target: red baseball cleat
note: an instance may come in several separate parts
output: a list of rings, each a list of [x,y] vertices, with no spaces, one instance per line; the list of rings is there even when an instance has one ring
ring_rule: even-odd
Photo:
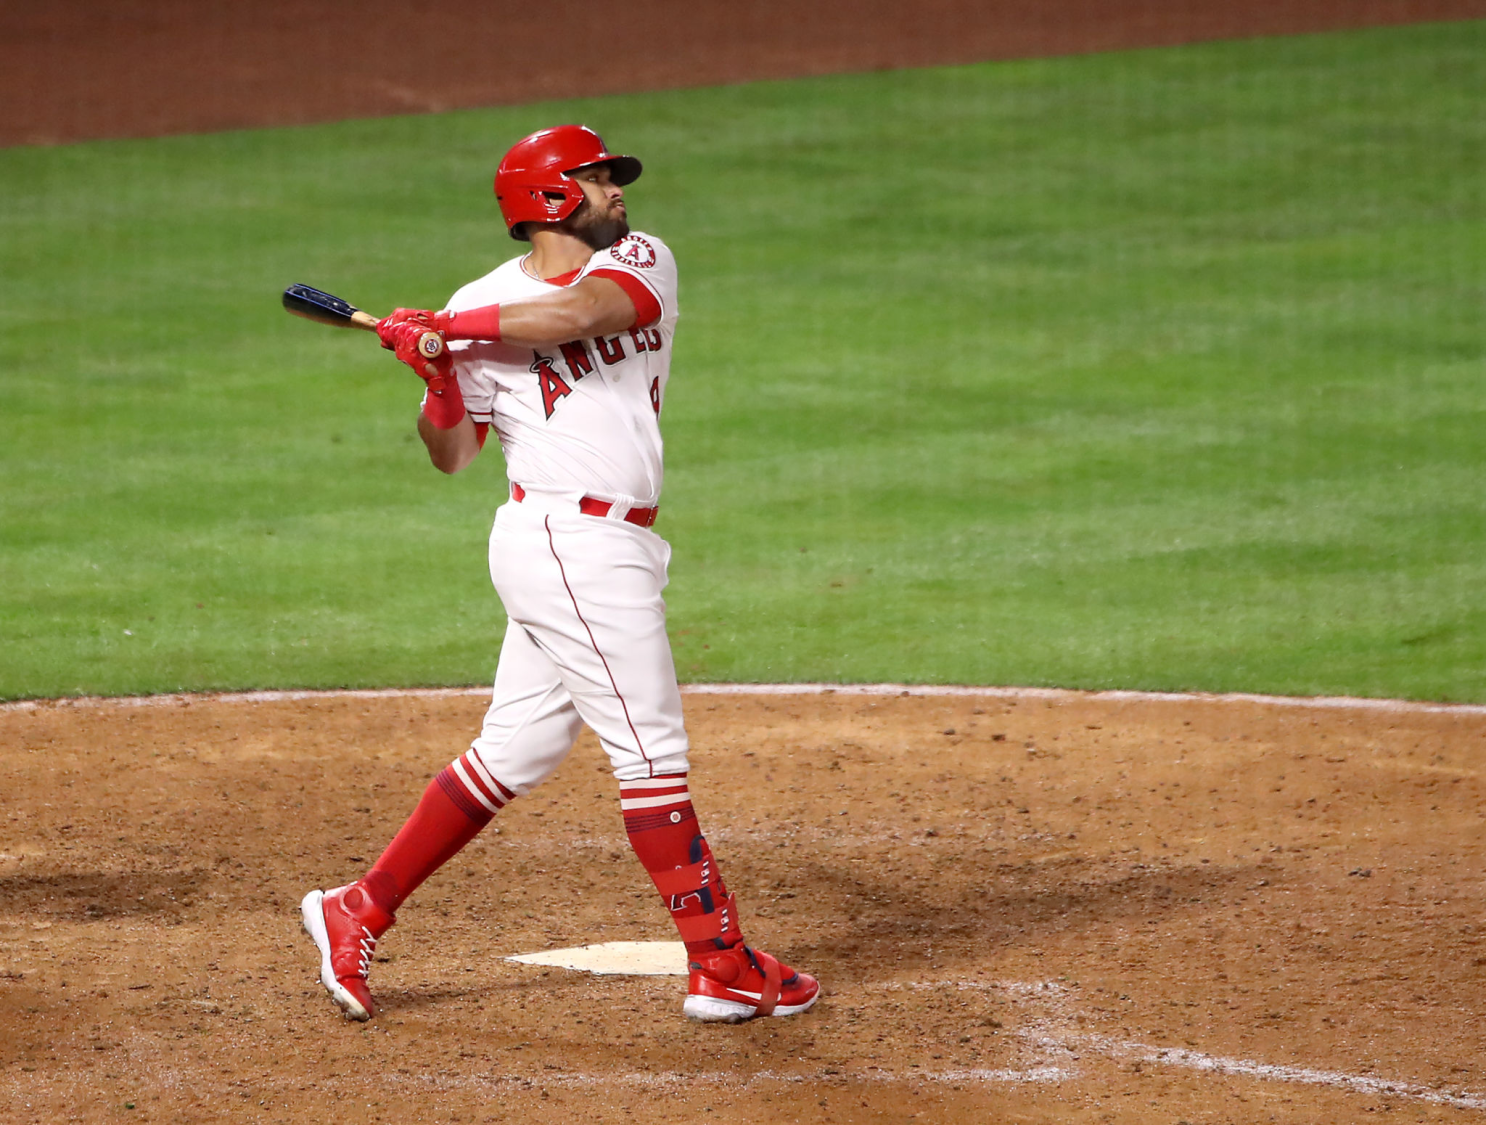
[[[367,984],[368,967],[378,939],[395,921],[395,917],[377,906],[357,883],[326,892],[314,889],[301,902],[302,924],[321,954],[321,981],[348,1019],[363,1021],[371,1018],[375,1009]]]
[[[769,954],[740,944],[729,949],[698,956],[690,961],[689,994],[684,1005],[684,1015],[699,1021],[737,1023],[759,1016],[788,1016],[807,1011],[818,998],[820,989],[815,978],[790,968]]]

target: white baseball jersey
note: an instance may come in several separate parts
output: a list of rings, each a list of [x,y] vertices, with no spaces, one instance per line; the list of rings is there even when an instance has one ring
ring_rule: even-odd
[[[537,279],[523,269],[524,257],[513,259],[456,292],[446,307],[459,311],[535,297],[590,276],[607,276],[620,284],[635,303],[640,319],[628,332],[537,349],[518,347],[502,342],[450,342],[466,410],[474,422],[492,424],[502,446],[509,480],[533,491],[579,493],[651,507],[658,502],[663,482],[662,445],[658,419],[668,377],[677,313],[677,268],[670,249],[657,237],[635,231],[608,248],[596,252],[578,272],[548,281]]]

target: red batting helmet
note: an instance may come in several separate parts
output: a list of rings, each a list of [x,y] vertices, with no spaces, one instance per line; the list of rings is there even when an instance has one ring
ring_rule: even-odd
[[[495,176],[495,194],[512,238],[525,241],[529,238],[523,223],[552,223],[566,218],[578,208],[584,198],[582,188],[566,174],[579,168],[600,163],[608,164],[614,184],[627,185],[639,177],[643,167],[636,157],[609,153],[599,135],[587,126],[565,125],[537,132],[516,143],[503,157]]]

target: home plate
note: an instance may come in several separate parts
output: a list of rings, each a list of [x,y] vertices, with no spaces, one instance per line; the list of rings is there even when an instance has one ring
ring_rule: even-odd
[[[506,957],[507,961],[529,964],[553,966],[605,975],[688,975],[688,962],[684,942],[614,941]]]

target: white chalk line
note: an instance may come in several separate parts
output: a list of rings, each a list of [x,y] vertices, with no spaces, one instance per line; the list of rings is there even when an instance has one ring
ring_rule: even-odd
[[[1468,716],[1486,716],[1486,704],[1452,703],[1341,696],[1294,697],[1248,693],[1184,693],[1123,690],[1086,691],[1050,688],[949,685],[798,683],[792,684],[702,683],[680,685],[684,695],[782,696],[831,695],[853,696],[970,697],[1016,700],[1038,700],[1058,703],[1097,702],[1151,702],[1223,704],[1243,703],[1282,708],[1369,711],[1391,713],[1435,713]],[[423,699],[488,696],[489,686],[469,687],[306,690],[275,690],[217,693],[177,693],[142,696],[84,696],[0,703],[0,712],[51,709],[110,707],[163,707],[215,703],[260,703],[404,698]]]
[[[998,991],[1027,1012],[1027,1024],[1014,1033],[1042,1053],[1034,1065],[1019,1073],[1062,1071],[1062,1078],[1076,1077],[1078,1054],[1096,1053],[1115,1060],[1134,1060],[1152,1064],[1265,1080],[1324,1086],[1355,1093],[1387,1096],[1464,1109],[1486,1109],[1486,1093],[1464,1090],[1449,1092],[1414,1083],[1316,1068],[1281,1065],[1215,1055],[1184,1048],[1167,1047],[1072,1030],[1071,989],[1055,981],[1034,982],[965,980],[917,982],[877,987],[940,991],[948,989]]]
[[[1058,1048],[1094,1051],[1115,1059],[1132,1059],[1152,1064],[1175,1066],[1218,1074],[1229,1074],[1266,1080],[1324,1086],[1378,1096],[1390,1096],[1457,1108],[1486,1109],[1486,1095],[1467,1091],[1450,1093],[1415,1084],[1337,1071],[1272,1064],[1212,1055],[1193,1050],[1118,1040],[1099,1035],[1076,1034],[1059,1037],[1047,1044]]]

